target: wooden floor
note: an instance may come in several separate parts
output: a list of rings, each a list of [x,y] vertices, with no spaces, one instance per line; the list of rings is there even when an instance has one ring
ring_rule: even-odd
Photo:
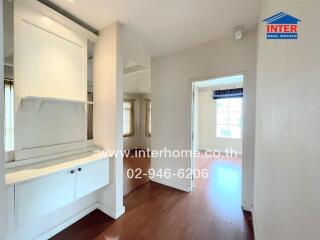
[[[51,239],[54,240],[110,240],[108,239],[149,240],[177,240],[250,240],[254,239],[252,231],[251,216],[241,210],[241,159],[226,159],[202,158],[197,161],[197,167],[202,168],[208,168],[210,177],[206,180],[202,179],[196,181],[196,187],[195,191],[191,193],[187,193],[154,183],[147,183],[135,191],[127,195],[124,200],[126,208],[126,212],[122,217],[115,221],[98,211],[95,211]]]
[[[123,164],[123,190],[124,196],[125,196],[136,189],[150,181],[149,177],[145,175],[140,175],[141,178],[128,178],[127,170],[132,170],[136,171],[138,168],[142,170],[142,173],[147,173],[150,168],[151,163],[151,159],[147,156],[147,152],[145,150],[141,149],[135,149],[137,150],[132,150],[130,151],[130,155],[126,157],[124,157]],[[141,151],[141,153],[139,156],[139,151]]]

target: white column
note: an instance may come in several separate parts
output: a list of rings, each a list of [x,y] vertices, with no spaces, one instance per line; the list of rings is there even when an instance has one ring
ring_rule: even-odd
[[[117,22],[100,31],[100,35],[95,47],[93,66],[94,72],[94,90],[93,131],[95,144],[101,146],[107,151],[123,151],[123,130],[122,132],[123,122],[122,118],[123,110],[123,65],[122,26]],[[101,205],[101,210],[113,218],[117,218],[123,214],[125,210],[123,204],[123,158],[120,156],[114,156],[110,162],[110,184],[99,192]]]

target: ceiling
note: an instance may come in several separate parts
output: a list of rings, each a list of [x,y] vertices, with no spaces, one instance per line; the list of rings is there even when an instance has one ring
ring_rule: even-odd
[[[55,4],[69,12],[96,29],[100,30],[117,20],[127,27],[132,29],[139,34],[141,38],[147,46],[151,57],[167,54],[182,49],[194,46],[217,39],[220,39],[232,35],[236,26],[241,26],[248,30],[257,26],[261,0],[89,0],[50,0]]]

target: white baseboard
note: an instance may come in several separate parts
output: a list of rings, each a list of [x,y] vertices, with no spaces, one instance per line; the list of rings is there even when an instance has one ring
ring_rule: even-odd
[[[163,181],[163,179],[158,178],[156,179],[154,178],[150,180],[153,182],[154,182],[167,186],[180,190],[186,192],[190,192],[192,191],[191,187],[186,187],[182,185],[169,182],[165,181]]]
[[[243,201],[241,206],[243,210],[247,211],[252,213],[253,211],[253,206],[250,204],[248,204],[244,202]]]
[[[65,229],[90,213],[97,209],[98,209],[107,215],[113,218],[113,219],[117,219],[118,218],[125,213],[125,208],[124,206],[116,211],[115,211],[99,202],[96,202],[73,216],[67,219],[63,222],[56,226],[55,226],[48,231],[34,238],[34,240],[46,240],[52,237]]]
[[[125,213],[125,207],[123,206],[115,210],[107,206],[102,203],[99,202],[97,208],[104,213],[109,216],[116,220],[117,219]]]
[[[256,219],[254,211],[252,213],[252,221],[253,225],[254,239],[257,240],[258,240],[258,234],[256,222]]]
[[[54,227],[48,231],[34,238],[36,240],[46,240],[52,237],[71,225],[87,215],[96,209],[97,209],[99,204],[97,203],[95,203],[80,212],[71,217],[60,224]]]

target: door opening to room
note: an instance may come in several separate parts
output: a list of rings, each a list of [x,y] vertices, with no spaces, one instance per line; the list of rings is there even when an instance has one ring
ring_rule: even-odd
[[[241,204],[242,178],[242,170],[243,108],[243,87],[244,75],[237,75],[200,81],[196,81],[192,83],[192,132],[191,136],[192,142],[192,149],[195,153],[192,162],[193,174],[192,187],[195,193],[200,192],[207,191],[209,208],[230,213],[239,213],[239,211],[232,211],[233,208],[239,208]],[[204,169],[208,171],[207,178],[199,177],[195,176],[197,172],[202,172]]]
[[[135,61],[127,59],[125,62],[124,75],[123,109],[123,148],[124,152],[123,163],[124,172],[123,177],[123,192],[124,196],[129,194],[150,181],[149,177],[147,174],[151,166],[151,159],[149,156],[149,151],[151,147],[151,84],[150,67],[139,65]]]

